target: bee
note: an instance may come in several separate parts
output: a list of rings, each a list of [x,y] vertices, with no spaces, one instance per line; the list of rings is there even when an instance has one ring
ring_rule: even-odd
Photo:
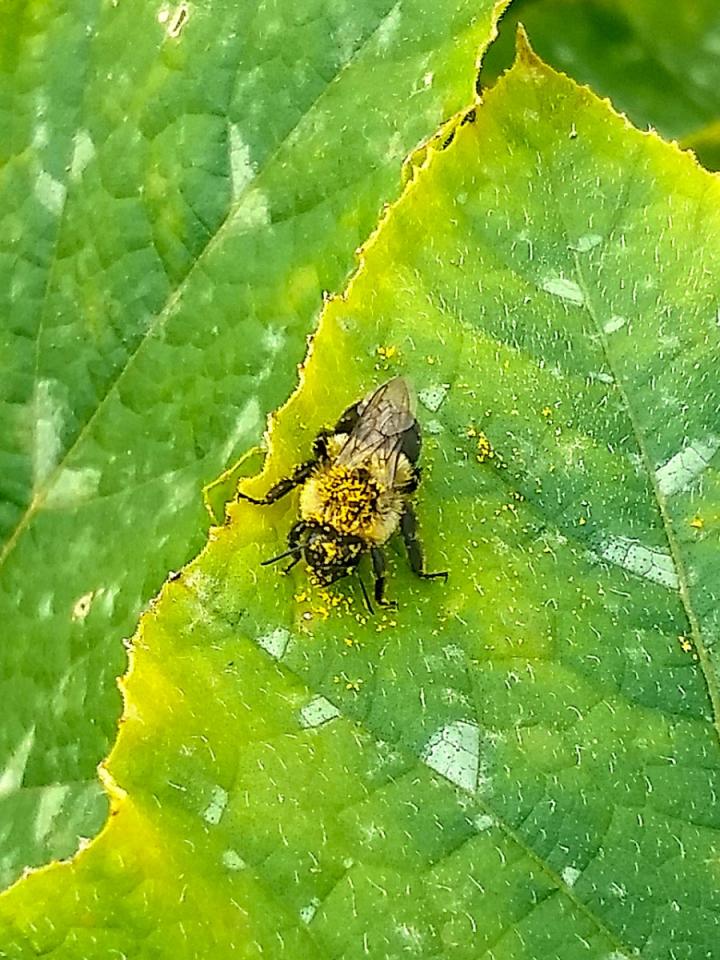
[[[379,606],[396,607],[395,603],[385,599],[386,568],[383,547],[398,529],[404,541],[410,565],[416,575],[426,579],[447,578],[447,571],[426,573],[414,508],[410,498],[418,488],[421,474],[417,465],[421,448],[420,427],[414,414],[409,385],[403,377],[397,377],[385,383],[345,410],[332,431],[323,430],[313,444],[313,458],[300,464],[291,475],[275,484],[263,498],[257,499],[240,492],[238,497],[258,505],[270,505],[300,486],[299,518],[288,534],[288,550],[266,561],[263,566],[291,557],[286,573],[303,558],[319,585],[328,585],[356,571],[363,556],[370,554],[374,576],[374,598]],[[373,611],[361,576],[360,583],[369,611]]]

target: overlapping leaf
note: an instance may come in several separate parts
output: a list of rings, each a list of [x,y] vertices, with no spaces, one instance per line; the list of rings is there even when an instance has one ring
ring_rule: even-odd
[[[720,119],[720,9],[714,0],[693,0],[689,3],[669,3],[659,0],[519,0],[509,10],[497,43],[493,45],[483,73],[487,84],[511,63],[516,23],[523,22],[537,51],[548,61],[577,80],[589,84],[599,95],[609,96],[617,109],[623,110],[638,127],[652,126],[668,137],[681,139],[695,150],[703,163],[711,169],[718,169],[717,124]]]
[[[289,393],[324,291],[341,288],[358,244],[370,233],[384,202],[397,196],[403,157],[470,96],[477,53],[489,40],[495,15],[492,0],[442,0],[429,11],[424,0],[314,0],[297,4],[230,2],[148,4],[132,0],[5,4],[1,46],[0,307],[0,622],[4,625],[0,653],[0,886],[13,879],[24,866],[67,854],[99,827],[107,811],[94,770],[113,738],[120,706],[114,678],[126,668],[121,639],[134,631],[140,611],[168,574],[198,552],[208,526],[199,490],[249,444],[259,440],[267,412]]]

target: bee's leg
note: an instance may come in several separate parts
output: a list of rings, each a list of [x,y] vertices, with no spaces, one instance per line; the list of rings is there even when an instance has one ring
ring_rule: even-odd
[[[257,505],[270,505],[285,496],[297,486],[305,482],[317,465],[318,461],[314,459],[305,462],[296,467],[291,477],[282,479],[272,487],[263,498],[255,498],[240,491],[237,494],[238,498],[245,500]]]
[[[384,598],[384,591],[386,579],[385,574],[385,558],[381,549],[377,547],[371,547],[371,555],[373,570],[375,576],[374,593],[375,600],[378,605],[391,608],[396,608],[398,604],[394,601],[389,601]]]
[[[411,568],[416,575],[422,578],[429,579],[441,578],[447,580],[448,575],[447,571],[429,573],[425,571],[422,549],[417,533],[417,519],[412,504],[407,504],[401,518],[400,524],[401,532],[407,551]]]
[[[313,452],[316,462],[324,463],[329,459],[328,451],[328,439],[332,436],[332,432],[328,430],[321,430],[315,438],[313,445]]]

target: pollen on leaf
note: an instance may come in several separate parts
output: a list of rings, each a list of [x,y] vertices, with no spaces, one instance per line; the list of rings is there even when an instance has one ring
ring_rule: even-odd
[[[680,635],[678,638],[680,645],[681,649],[685,652],[690,652],[692,649],[692,644],[688,637],[684,635]]]
[[[703,529],[705,524],[704,519],[696,515],[690,522],[690,526],[696,529]]]
[[[587,521],[587,519],[583,516],[581,516],[578,520],[578,526],[582,526],[586,525]]]
[[[380,358],[386,361],[394,359],[398,355],[398,350],[396,346],[379,346],[377,349],[377,353]]]
[[[542,410],[541,412],[542,416],[548,418],[552,416],[553,412],[552,408],[548,406],[545,406]]]
[[[494,458],[495,454],[491,443],[487,436],[483,433],[477,434],[476,451],[476,458],[479,463],[482,463]]]

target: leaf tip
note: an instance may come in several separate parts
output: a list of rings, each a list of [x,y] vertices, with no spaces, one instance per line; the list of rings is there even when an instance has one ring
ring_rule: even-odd
[[[516,32],[516,63],[521,63],[533,67],[541,66],[542,62],[535,52],[531,45],[527,32],[523,24],[518,22]]]

